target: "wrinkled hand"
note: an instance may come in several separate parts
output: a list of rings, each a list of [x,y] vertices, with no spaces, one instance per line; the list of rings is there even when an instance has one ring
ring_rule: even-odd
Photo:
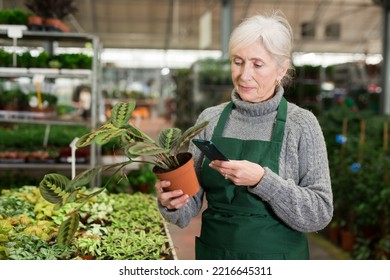
[[[166,191],[164,191],[164,188],[166,188],[170,186],[170,182],[168,181],[158,181],[155,186],[155,187],[157,191],[157,197],[162,206],[166,207],[166,208],[171,210],[176,209],[178,209],[187,204],[189,200],[189,196],[187,194],[183,194],[182,190]]]
[[[235,185],[240,186],[253,186],[258,184],[264,175],[264,169],[259,164],[255,163],[245,160],[235,160],[223,161],[215,160],[210,163],[210,167],[218,172],[227,179],[231,180]]]

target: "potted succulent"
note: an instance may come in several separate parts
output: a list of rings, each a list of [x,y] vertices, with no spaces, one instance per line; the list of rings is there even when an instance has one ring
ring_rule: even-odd
[[[127,165],[136,162],[148,163],[154,165],[153,171],[156,176],[161,179],[167,179],[171,181],[171,185],[169,190],[180,189],[185,193],[191,196],[198,192],[199,188],[199,183],[195,172],[193,159],[191,154],[183,150],[190,140],[206,127],[209,122],[204,122],[189,128],[184,132],[177,128],[166,128],[161,130],[157,142],[139,129],[131,125],[129,121],[132,113],[135,108],[135,102],[131,101],[127,103],[119,102],[112,109],[109,121],[101,126],[98,130],[88,133],[80,137],[76,144],[78,148],[85,147],[93,143],[100,145],[104,145],[114,139],[120,138],[121,145],[128,160],[124,162],[111,164],[101,167],[90,168],[70,180],[65,176],[53,173],[45,175],[39,186],[42,196],[48,201],[55,204],[59,207],[71,202],[76,202],[77,206],[68,214],[69,218],[62,223],[59,230],[57,242],[61,245],[66,245],[70,243],[78,227],[80,218],[78,212],[81,208],[88,200],[102,192],[105,188],[101,188],[87,196],[80,196],[79,192],[81,188],[91,182],[98,173],[112,168],[116,169],[114,176]],[[173,178],[166,177],[173,174]],[[184,182],[179,180],[184,178]]]

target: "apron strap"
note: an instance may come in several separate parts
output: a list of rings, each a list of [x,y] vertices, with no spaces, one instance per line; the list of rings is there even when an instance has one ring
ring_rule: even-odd
[[[280,142],[284,141],[283,140],[285,127],[287,112],[287,102],[286,100],[283,96],[280,102],[275,120],[274,127],[274,128],[271,141]]]
[[[218,122],[214,130],[213,137],[217,136],[221,137],[223,133],[224,128],[226,121],[227,120],[234,105],[232,101],[230,101],[227,105],[222,112]]]

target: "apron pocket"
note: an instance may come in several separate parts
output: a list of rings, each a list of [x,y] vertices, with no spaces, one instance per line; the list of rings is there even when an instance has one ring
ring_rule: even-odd
[[[195,259],[198,260],[225,260],[223,250],[214,248],[204,243],[199,237],[195,237]]]

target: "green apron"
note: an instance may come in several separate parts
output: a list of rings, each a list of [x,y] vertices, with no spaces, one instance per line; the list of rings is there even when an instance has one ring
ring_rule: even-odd
[[[196,259],[305,259],[309,258],[308,244],[305,234],[294,230],[282,222],[274,213],[269,205],[257,196],[251,193],[243,186],[235,186],[230,180],[226,180],[221,174],[208,166],[211,161],[204,159],[200,181],[205,190],[208,203],[208,208],[202,213],[202,226],[200,236],[196,237],[195,248]],[[251,140],[244,140],[222,137],[223,129],[233,107],[233,102],[229,103],[222,113],[213,134],[212,140],[228,158],[235,160],[246,160],[257,163],[264,167],[268,167],[275,173],[279,173],[279,157],[283,139],[287,110],[287,101],[282,97],[277,114],[271,141]]]

